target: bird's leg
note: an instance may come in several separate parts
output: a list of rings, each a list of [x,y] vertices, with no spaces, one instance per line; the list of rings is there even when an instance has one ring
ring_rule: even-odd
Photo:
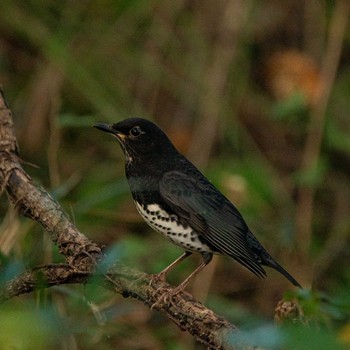
[[[165,281],[166,276],[170,270],[174,269],[173,268],[184,260],[191,255],[192,255],[192,252],[187,251],[183,254],[168,266],[163,270],[157,274],[153,274],[151,282],[156,280],[161,281]]]
[[[166,290],[157,301],[153,304],[152,303],[151,309],[159,307],[162,303],[166,303],[169,297],[171,297],[170,298],[183,291],[186,287],[190,280],[197,274],[207,265],[209,264],[212,259],[213,255],[214,254],[208,253],[202,253],[202,262],[184,281],[174,289]],[[166,272],[165,273],[165,275],[169,271],[169,267],[170,269],[190,255],[193,254],[190,252],[186,252],[160,273]],[[156,291],[159,292],[159,289]]]
[[[191,279],[201,271],[205,266],[209,264],[212,259],[213,255],[214,254],[208,253],[202,253],[202,262],[186,279],[171,292],[172,295],[175,295],[184,290]]]

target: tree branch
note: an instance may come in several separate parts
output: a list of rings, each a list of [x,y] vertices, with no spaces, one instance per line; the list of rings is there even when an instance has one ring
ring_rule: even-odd
[[[185,291],[167,298],[163,296],[173,288],[168,284],[160,281],[153,281],[151,276],[124,265],[118,263],[109,268],[107,273],[100,270],[99,263],[103,258],[102,251],[96,243],[92,242],[75,227],[58,203],[42,188],[35,185],[30,177],[22,168],[13,127],[11,113],[6,104],[2,91],[0,91],[0,185],[1,193],[5,190],[10,201],[18,209],[20,213],[40,223],[51,236],[52,241],[58,246],[60,252],[66,259],[65,264],[53,264],[37,267],[23,273],[5,284],[0,290],[0,302],[4,302],[12,297],[31,292],[38,286],[47,287],[55,285],[90,282],[88,278],[95,274],[101,274],[101,282],[103,286],[127,297],[135,298],[163,312],[182,330],[186,330],[198,341],[210,348],[221,349],[232,349],[237,347],[229,344],[232,336],[237,334],[237,328],[226,320],[205,307]]]

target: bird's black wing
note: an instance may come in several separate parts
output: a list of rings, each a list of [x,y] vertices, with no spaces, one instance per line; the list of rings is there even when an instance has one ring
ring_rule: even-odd
[[[255,257],[247,242],[246,237],[249,230],[244,220],[236,208],[207,180],[203,177],[199,176],[190,176],[178,171],[172,171],[165,174],[160,182],[160,194],[170,208],[177,214],[182,216],[188,224],[212,246],[220,252],[230,256],[239,262],[258,276],[266,276],[265,272]]]

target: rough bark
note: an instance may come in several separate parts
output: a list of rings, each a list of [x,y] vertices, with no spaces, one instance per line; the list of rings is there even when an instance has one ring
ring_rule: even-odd
[[[117,262],[107,270],[101,271],[99,263],[103,258],[103,254],[99,245],[91,241],[72,223],[60,205],[41,187],[33,183],[31,178],[22,167],[15,136],[11,112],[6,104],[2,91],[0,91],[0,184],[1,192],[5,191],[10,201],[21,214],[40,223],[50,235],[53,243],[57,245],[61,254],[65,257],[65,263],[39,266],[25,272],[10,281],[0,289],[0,302],[4,302],[9,299],[22,294],[32,292],[36,287],[44,288],[56,285],[76,283],[88,283],[91,276],[96,274],[101,275],[100,283],[106,288],[110,289],[126,297],[135,298],[164,313],[182,330],[189,332],[198,341],[213,349],[234,349],[247,347],[232,344],[232,338],[236,337],[239,333],[236,327],[195,300],[190,294],[183,292],[171,296],[172,287],[168,284],[161,281],[152,280],[152,276],[123,265]]]

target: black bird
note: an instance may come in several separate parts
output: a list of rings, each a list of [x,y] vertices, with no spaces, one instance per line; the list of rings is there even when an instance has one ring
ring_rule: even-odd
[[[283,268],[273,259],[252,233],[238,210],[192,163],[179,153],[162,130],[150,121],[140,118],[131,118],[111,125],[99,123],[93,126],[98,129],[113,134],[117,139],[125,155],[125,172],[135,204],[140,214],[151,227],[162,234],[171,241],[184,249],[185,253],[157,275],[158,279],[165,280],[166,274],[175,266],[193,253],[199,253],[202,257],[202,263],[177,287],[176,292],[184,289],[192,277],[201,271],[211,261],[213,254],[222,254],[230,256],[256,275],[262,277],[266,277],[266,273],[262,266],[268,266],[278,271],[283,275],[294,285],[301,288],[300,284]]]

